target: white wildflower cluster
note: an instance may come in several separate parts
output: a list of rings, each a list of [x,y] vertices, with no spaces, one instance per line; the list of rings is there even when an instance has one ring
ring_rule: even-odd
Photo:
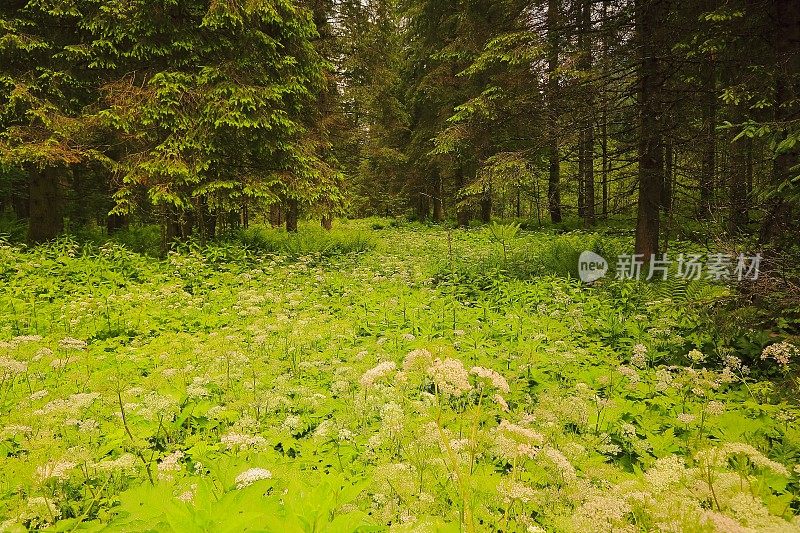
[[[522,483],[509,478],[503,478],[498,484],[497,489],[505,504],[507,505],[515,501],[519,501],[523,503],[527,503],[534,499],[536,495],[536,493],[534,489]]]
[[[70,337],[65,337],[59,341],[59,347],[65,350],[82,350],[86,348],[88,344],[84,341]]]
[[[385,361],[368,370],[361,376],[360,381],[361,386],[365,388],[369,388],[373,387],[375,383],[389,375],[396,370],[396,364],[392,361]]]
[[[636,344],[633,348],[633,352],[631,358],[631,362],[632,366],[636,367],[641,369],[646,367],[648,360],[647,358],[648,350],[646,346],[642,344]]]
[[[448,396],[452,396],[459,397],[473,389],[469,381],[469,376],[463,364],[460,360],[449,358],[442,360],[437,357],[427,371],[427,372],[434,383],[439,393]]]
[[[171,479],[173,474],[182,470],[182,466],[181,459],[185,456],[182,451],[178,450],[164,457],[158,464],[158,475],[159,479],[164,479],[168,480]]]
[[[108,459],[94,463],[94,468],[102,472],[115,473],[113,472],[131,473],[135,470],[136,457],[129,453],[125,453],[114,459]]]
[[[686,470],[683,459],[676,455],[670,455],[659,459],[645,472],[645,478],[652,490],[656,493],[660,493],[664,492],[676,484],[680,484],[686,475]]]
[[[698,463],[707,467],[725,467],[729,457],[736,456],[746,457],[752,465],[758,468],[769,470],[777,474],[788,477],[790,475],[788,469],[783,465],[768,458],[752,446],[744,443],[733,442],[731,443],[726,443],[720,446],[708,448],[700,451],[695,454],[695,459]]]
[[[383,405],[380,410],[381,422],[381,431],[390,438],[396,438],[400,436],[403,430],[405,421],[405,415],[401,406],[394,402],[390,402]]]
[[[564,481],[571,481],[576,479],[576,472],[574,467],[566,457],[558,450],[549,446],[542,449],[542,455],[552,463],[560,474]]]
[[[89,406],[101,397],[99,393],[77,393],[65,398],[54,399],[46,404],[41,408],[34,412],[38,415],[57,413],[77,413]]]
[[[544,441],[544,437],[540,434],[528,428],[502,420],[498,426],[493,430],[493,437],[495,448],[497,455],[506,459],[512,461],[518,458],[534,458],[538,452]]]
[[[13,338],[10,343],[13,346],[17,346],[28,343],[34,343],[39,342],[43,340],[42,336],[34,334],[36,335],[20,335]]]
[[[272,475],[271,471],[263,468],[251,468],[239,474],[235,479],[236,489],[242,489],[251,485],[257,481],[271,479]]]
[[[782,366],[785,367],[789,365],[793,357],[797,357],[798,353],[798,349],[795,345],[784,341],[767,346],[762,352],[761,357],[762,360],[772,359]]]
[[[695,364],[701,363],[705,361],[705,356],[700,350],[696,349],[692,349],[687,356],[690,361]]]
[[[705,408],[706,413],[711,416],[717,416],[722,415],[725,411],[725,404],[719,401],[710,401]]]
[[[493,370],[478,366],[471,367],[470,373],[483,380],[491,386],[502,393],[506,394],[510,392],[510,388],[505,378],[497,372]]]
[[[194,378],[192,382],[186,387],[186,394],[189,399],[197,400],[209,397],[211,394],[207,386],[210,380],[199,376]]]
[[[17,436],[28,435],[32,433],[33,431],[31,427],[26,425],[9,425],[4,427],[0,433],[0,439],[5,439],[12,438]]]
[[[197,484],[192,484],[189,489],[177,495],[176,498],[180,501],[187,503],[193,503],[195,495],[197,488]]]
[[[423,372],[433,363],[433,355],[426,349],[415,349],[414,351],[408,352],[403,361],[403,371],[407,373],[418,372]]]
[[[661,367],[656,370],[655,376],[656,380],[656,390],[660,392],[667,392],[672,385],[674,378],[672,373],[669,368]]]
[[[264,447],[266,444],[266,440],[264,437],[256,435],[251,435],[235,432],[231,432],[221,436],[221,442],[228,450],[235,449],[255,449]]]
[[[631,384],[637,384],[640,380],[638,372],[634,369],[630,367],[624,365],[620,365],[617,370],[621,375],[629,380]]]
[[[403,462],[401,463],[390,463],[381,465],[377,467],[374,476],[375,481],[379,488],[386,492],[393,492],[403,497],[407,498],[418,491],[418,473],[416,468],[409,463]]]
[[[17,360],[9,357],[2,356],[0,359],[0,375],[4,375],[6,377],[13,377],[24,373],[28,370],[28,365],[26,362]]]
[[[64,480],[68,479],[71,470],[75,468],[76,463],[69,461],[59,461],[55,462],[50,462],[36,468],[36,477],[41,483],[51,479],[60,480]]]

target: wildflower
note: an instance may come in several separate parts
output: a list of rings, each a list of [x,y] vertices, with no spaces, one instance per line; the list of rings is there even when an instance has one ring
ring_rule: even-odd
[[[532,500],[536,494],[534,490],[526,485],[508,478],[504,478],[500,482],[497,487],[499,493],[503,498],[507,505],[508,504],[514,501],[519,501],[523,503],[526,503]]]
[[[633,348],[633,353],[631,359],[631,364],[635,367],[640,368],[644,368],[647,364],[647,355],[648,351],[646,346],[642,344],[636,344]]]
[[[182,468],[180,461],[184,454],[182,451],[178,450],[164,457],[158,464],[158,474],[160,479],[171,479],[171,473],[180,471]]]
[[[507,402],[505,400],[500,394],[497,394],[493,396],[493,400],[498,404],[502,411],[507,412],[509,411],[509,407]]]
[[[635,384],[639,382],[639,376],[638,372],[634,369],[623,365],[620,365],[617,370],[624,377],[628,378],[631,384]]]
[[[705,361],[705,356],[700,350],[696,349],[692,349],[688,354],[688,358],[694,363],[700,363]]]
[[[105,472],[112,472],[116,471],[129,472],[133,470],[135,466],[136,459],[134,455],[128,453],[124,453],[115,459],[101,461],[93,465],[98,471]]]
[[[42,399],[46,396],[48,395],[48,391],[49,390],[43,389],[33,393],[28,397],[33,401],[36,401]]]
[[[42,358],[52,356],[53,352],[50,348],[44,347],[41,348],[35,352],[33,359],[35,361],[41,360]]]
[[[382,429],[391,436],[397,436],[402,432],[404,425],[404,413],[402,408],[399,404],[392,402],[382,405],[380,413],[381,413]]]
[[[496,427],[493,433],[495,448],[499,456],[512,460],[521,457],[533,458],[544,441],[544,437],[540,434],[532,430],[516,424],[511,423],[506,420],[502,420],[500,424]]]
[[[773,359],[782,366],[788,366],[791,361],[792,356],[796,356],[798,353],[798,348],[790,343],[784,341],[782,342],[773,344],[763,349],[761,356],[761,360]]]
[[[714,416],[718,416],[724,413],[725,409],[725,405],[721,402],[717,401],[710,401],[706,406],[705,410],[709,415]]]
[[[408,373],[415,371],[423,371],[432,364],[433,358],[431,352],[425,349],[417,349],[408,353],[405,357],[403,363],[403,370]]]
[[[363,387],[368,388],[372,387],[377,381],[387,376],[396,369],[396,364],[392,361],[384,361],[364,373],[360,379],[360,383]]]
[[[576,478],[576,473],[574,467],[564,455],[556,449],[548,447],[545,447],[542,452],[546,458],[550,460],[561,474],[564,480],[572,480]]]
[[[81,350],[87,347],[87,343],[84,341],[70,337],[65,337],[59,341],[59,345],[62,349],[67,350]]]
[[[723,358],[723,362],[725,367],[729,368],[734,371],[742,369],[742,361],[738,357],[731,355],[725,355]]]
[[[238,489],[242,489],[258,481],[270,479],[272,478],[272,473],[268,470],[261,468],[251,468],[241,473],[235,478],[236,488]]]
[[[193,490],[196,490],[197,485],[195,484],[188,490],[180,494],[176,498],[180,501],[187,503],[193,503],[195,494]]]
[[[622,436],[627,439],[633,439],[636,435],[636,429],[634,425],[628,423],[622,424],[621,430]]]
[[[6,357],[0,357],[0,372],[7,375],[13,376],[25,373],[27,370],[28,365],[25,362]]]
[[[696,418],[696,416],[692,414],[686,413],[681,413],[677,415],[677,420],[682,423],[686,424],[690,424],[694,422]]]
[[[481,379],[488,381],[491,385],[493,387],[503,393],[507,393],[510,392],[510,388],[504,377],[495,371],[483,367],[475,366],[471,369],[470,373],[477,376]]]
[[[698,463],[710,466],[722,467],[727,465],[728,457],[737,455],[746,457],[756,467],[770,470],[775,473],[788,477],[790,475],[788,469],[783,465],[768,458],[751,445],[734,442],[732,443],[726,443],[718,447],[707,448],[696,453],[695,459]]]
[[[293,415],[288,415],[285,419],[282,426],[291,433],[297,432],[300,427],[302,422],[299,416]]]
[[[428,369],[428,373],[436,386],[438,391],[445,395],[460,396],[470,391],[472,387],[469,382],[468,374],[461,361],[456,359],[449,359],[442,360],[437,358]]]
[[[205,386],[206,380],[200,377],[195,377],[191,384],[187,386],[186,391],[187,397],[191,399],[199,399],[206,398],[210,396],[210,392]]]
[[[412,334],[410,333],[406,333],[402,336],[405,341],[414,341],[416,337]]]
[[[69,478],[69,471],[73,469],[76,465],[75,463],[68,461],[60,461],[58,462],[51,462],[36,468],[36,477],[42,482],[50,479],[63,480]]]
[[[354,437],[354,433],[348,429],[344,428],[341,428],[338,433],[338,440],[341,441],[352,441]]]
[[[656,460],[654,464],[645,474],[645,478],[654,490],[656,492],[662,492],[674,484],[680,483],[686,473],[683,459],[675,455],[671,455]]]
[[[266,438],[256,435],[255,436],[239,433],[231,432],[221,437],[221,442],[228,449],[241,448],[239,449],[256,448],[263,447],[266,443]]]

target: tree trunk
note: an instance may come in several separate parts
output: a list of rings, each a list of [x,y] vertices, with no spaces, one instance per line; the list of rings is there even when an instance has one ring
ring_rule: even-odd
[[[333,217],[330,215],[323,215],[321,218],[321,227],[326,230],[328,230],[328,231],[332,229],[333,221]]]
[[[241,226],[246,230],[249,226],[249,205],[246,199],[242,204],[241,209]]]
[[[636,32],[641,55],[639,69],[639,108],[640,114],[638,156],[638,182],[639,190],[635,244],[635,253],[640,254],[646,262],[659,251],[661,191],[663,180],[663,161],[661,112],[663,79],[658,55],[664,53],[661,35],[665,0],[636,0]]]
[[[702,159],[700,181],[700,202],[698,213],[701,219],[706,219],[711,215],[714,192],[716,157],[716,117],[717,103],[715,69],[713,57],[707,57],[703,65],[703,88],[704,102],[702,112],[703,135],[702,140]]]
[[[586,162],[585,149],[586,145],[585,136],[585,129],[579,126],[578,143],[578,156],[577,195],[577,213],[579,217],[583,219],[586,211],[585,206],[585,166]]]
[[[585,224],[590,226],[595,224],[595,197],[594,174],[594,88],[588,80],[586,87],[587,101],[583,127],[583,173],[581,177],[583,185],[583,213]],[[580,24],[582,41],[583,70],[588,73],[593,68],[592,46],[592,25],[591,12],[592,4],[591,0],[584,0],[583,4]]]
[[[608,152],[608,98],[603,96],[602,108],[601,131],[602,173],[601,177],[602,199],[602,218],[607,220],[608,214],[609,201],[608,178],[609,169]],[[609,42],[609,32],[603,32],[603,73],[604,79],[607,74],[608,66]],[[608,18],[609,0],[603,0],[602,11],[602,20],[604,21]]]
[[[488,223],[491,221],[492,211],[492,192],[490,187],[483,194],[480,203],[480,207],[481,221],[484,223]]]
[[[777,74],[774,108],[774,121],[783,128],[794,119],[792,110],[788,103],[800,93],[798,78],[800,74],[800,3],[795,0],[775,0],[775,17],[777,24],[773,33],[776,58]],[[759,240],[763,243],[772,241],[786,234],[792,222],[792,208],[779,192],[770,200],[760,231]],[[773,158],[772,187],[776,188],[790,179],[790,171],[798,162],[798,152],[800,148],[796,145]],[[778,132],[778,141],[786,138],[787,130]]]
[[[729,206],[728,229],[730,233],[735,234],[740,233],[746,226],[748,222],[747,175],[747,151],[747,138],[741,138],[731,143],[728,170],[728,190]]]
[[[548,74],[547,85],[548,143],[549,172],[548,183],[548,205],[551,221],[559,224],[562,220],[560,186],[560,162],[558,128],[557,98],[558,90],[558,77],[557,72],[559,57],[558,23],[560,6],[560,0],[548,0],[547,17],[548,59],[547,70]]]
[[[299,207],[298,200],[290,198],[286,202],[286,214],[285,223],[287,232],[297,232],[298,230]]]
[[[31,168],[29,172],[29,225],[27,238],[28,244],[38,244],[55,238],[63,231],[62,200],[58,173],[59,169],[52,167],[48,167],[43,170]]]
[[[443,181],[439,172],[437,171],[435,180],[433,204],[433,221],[439,223],[444,221],[443,188]]]
[[[417,207],[416,212],[418,221],[423,221],[427,220],[430,212],[430,204],[428,196],[424,191],[420,191],[417,196]]]
[[[270,225],[274,228],[280,227],[283,223],[283,212],[282,208],[280,204],[276,202],[270,205],[270,210],[269,217]]]

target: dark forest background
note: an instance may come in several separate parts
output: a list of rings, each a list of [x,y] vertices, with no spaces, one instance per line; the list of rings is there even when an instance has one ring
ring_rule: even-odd
[[[636,251],[647,256],[665,251],[670,238],[748,237],[778,247],[797,238],[800,83],[800,2],[789,0],[464,0],[328,0],[227,2],[187,0],[9,0],[0,7],[0,205],[4,227],[24,231],[31,244],[86,225],[99,225],[112,233],[131,224],[160,224],[165,242],[193,237],[207,239],[258,219],[296,231],[298,218],[317,218],[327,228],[336,216],[401,215],[434,222],[503,219],[590,226],[613,220],[636,227]]]

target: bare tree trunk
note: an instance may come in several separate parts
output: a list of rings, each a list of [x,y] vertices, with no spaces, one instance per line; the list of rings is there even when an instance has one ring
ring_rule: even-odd
[[[602,190],[602,218],[607,220],[608,214],[609,201],[608,178],[609,169],[608,150],[608,98],[604,95],[602,98],[601,139],[602,165],[601,186]],[[603,70],[604,78],[607,73],[608,67],[609,41],[608,32],[604,32],[602,40],[603,46]],[[602,11],[602,18],[604,22],[608,16],[609,0],[603,0]]]
[[[285,223],[287,232],[298,232],[299,205],[297,199],[289,198],[286,202],[286,214]]]
[[[558,224],[562,221],[560,184],[560,164],[557,105],[556,101],[558,90],[558,77],[557,72],[559,57],[558,25],[560,5],[560,0],[548,0],[547,16],[548,54],[547,104],[548,112],[548,150],[549,166],[548,189],[548,205],[551,221]]]
[[[492,193],[491,188],[488,188],[483,194],[481,198],[480,205],[481,221],[488,224],[491,220],[492,212]]]
[[[703,65],[703,88],[704,102],[702,108],[703,140],[701,172],[700,177],[700,202],[698,214],[703,220],[711,216],[714,193],[716,158],[716,121],[717,99],[716,90],[715,67],[713,58],[707,57]]]
[[[729,232],[735,234],[740,232],[746,227],[748,220],[747,177],[747,142],[744,137],[731,143],[728,169],[728,191],[729,205],[728,228]]]
[[[283,223],[283,212],[281,204],[276,202],[270,205],[270,212],[269,217],[270,225],[274,228],[280,227]]]
[[[638,159],[639,164],[638,173],[639,196],[638,200],[635,251],[647,261],[659,251],[661,191],[663,180],[663,154],[661,124],[663,82],[659,54],[664,53],[661,34],[662,30],[663,15],[666,11],[664,0],[635,0],[637,38],[641,53],[639,71],[639,103],[640,113]]]
[[[775,0],[777,26],[774,32],[774,44],[778,74],[776,82],[774,109],[774,121],[782,127],[793,119],[791,108],[786,104],[800,92],[798,80],[800,73],[800,3],[795,0]],[[759,239],[762,243],[774,240],[784,235],[792,223],[792,209],[783,196],[779,194],[770,200],[760,231]],[[796,145],[773,158],[772,185],[775,189],[789,180],[791,170],[798,162],[798,152],[800,148]],[[779,141],[787,136],[785,128],[779,135]]]
[[[585,224],[590,226],[595,224],[595,195],[594,172],[594,88],[590,79],[586,85],[587,100],[583,128],[583,173],[581,177],[584,203],[583,208],[583,213]],[[583,68],[587,73],[593,68],[592,46],[592,21],[591,14],[592,0],[584,0],[581,11],[581,34],[583,41],[582,46]]]
[[[333,217],[330,215],[323,215],[321,218],[321,227],[326,230],[330,231],[332,229],[333,221]]]
[[[59,179],[59,169],[54,167],[48,167],[42,170],[35,168],[29,169],[29,223],[27,239],[29,244],[38,244],[55,238],[63,231],[64,227],[62,211],[62,197]]]

